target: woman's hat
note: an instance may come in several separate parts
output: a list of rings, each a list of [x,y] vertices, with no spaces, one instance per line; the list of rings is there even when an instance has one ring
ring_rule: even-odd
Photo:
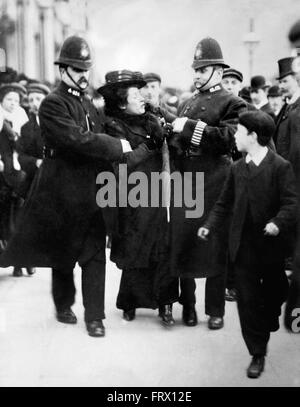
[[[289,75],[293,75],[294,73],[292,65],[295,58],[293,57],[286,57],[288,58],[283,58],[279,60],[278,59],[279,73],[279,77],[275,78],[278,80],[279,80]]]
[[[15,92],[19,93],[20,96],[23,97],[27,94],[27,92],[26,88],[22,85],[16,82],[14,82],[10,83],[4,84],[0,86],[0,96],[2,100],[6,94],[10,92]]]
[[[104,94],[106,90],[114,88],[136,86],[137,88],[141,88],[145,86],[146,82],[143,77],[142,73],[137,71],[123,70],[117,71],[111,71],[105,74],[105,84],[97,90],[100,94]]]
[[[47,95],[51,92],[50,91],[49,87],[42,83],[37,83],[33,82],[35,83],[31,83],[27,86],[27,90],[28,94],[33,93],[41,93]]]

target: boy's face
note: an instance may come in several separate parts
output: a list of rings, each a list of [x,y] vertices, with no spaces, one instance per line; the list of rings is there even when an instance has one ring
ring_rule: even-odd
[[[246,127],[240,124],[238,124],[236,133],[234,134],[237,149],[241,152],[248,152],[250,147],[253,145],[253,136],[249,132]]]
[[[236,78],[232,76],[227,76],[229,77],[225,77],[222,81],[222,85],[224,89],[233,94],[236,96],[238,96],[240,91],[242,87],[242,83]]]

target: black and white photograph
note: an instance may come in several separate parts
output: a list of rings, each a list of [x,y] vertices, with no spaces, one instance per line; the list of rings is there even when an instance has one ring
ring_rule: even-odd
[[[101,0],[0,0],[0,388],[98,388],[105,404],[146,405],[161,403],[192,405],[199,391],[220,388],[300,388],[300,0]]]

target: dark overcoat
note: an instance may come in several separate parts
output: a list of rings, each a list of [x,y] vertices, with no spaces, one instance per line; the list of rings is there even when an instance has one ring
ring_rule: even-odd
[[[0,257],[1,266],[16,264],[23,266],[52,267],[73,267],[76,261],[86,261],[100,250],[99,239],[105,237],[105,229],[102,218],[102,212],[96,203],[96,178],[99,171],[111,168],[109,161],[117,161],[123,158],[122,146],[119,140],[113,138],[103,133],[97,110],[85,96],[73,90],[62,82],[57,89],[47,96],[43,101],[40,108],[40,120],[42,137],[49,153],[43,162],[34,180],[17,227],[17,231],[9,243],[6,252]],[[94,239],[89,239],[91,233],[94,233]],[[87,242],[90,242],[86,251]]]
[[[128,175],[133,171],[142,173],[145,177],[147,181],[147,187],[143,190],[147,192],[147,199],[148,205],[145,207],[132,207],[130,204],[125,208],[118,207],[118,227],[116,231],[113,235],[111,255],[111,259],[115,262],[120,269],[131,268],[146,268],[159,261],[161,257],[166,255],[168,234],[167,225],[167,214],[166,209],[160,206],[154,207],[151,206],[151,193],[155,193],[159,199],[161,196],[161,188],[158,190],[151,190],[151,174],[155,172],[159,174],[162,170],[162,153],[158,150],[149,150],[144,143],[151,137],[151,133],[157,132],[161,132],[160,124],[152,114],[149,113],[141,117],[135,116],[123,115],[122,119],[115,117],[108,121],[106,129],[108,133],[119,139],[125,139],[129,141],[134,152],[127,157],[127,163]],[[131,190],[134,186],[128,185],[128,197]],[[140,154],[143,148],[145,153]],[[139,155],[135,154],[140,150]]]
[[[277,152],[284,158],[291,162],[296,177],[297,185],[300,181],[300,136],[299,138],[300,130],[300,97],[294,103],[288,106],[284,106],[280,112],[276,128],[276,144]]]
[[[253,238],[262,252],[265,264],[280,262],[288,255],[287,251],[290,247],[290,234],[295,229],[297,212],[297,197],[295,179],[290,163],[269,149],[267,154],[259,166],[254,168],[249,172],[244,158],[234,163],[221,193],[204,226],[213,231],[221,227],[224,220],[232,213],[232,217],[229,238],[229,250],[231,261],[235,261],[241,242],[248,211],[250,211],[253,225],[255,226]],[[276,236],[264,236],[264,228],[269,221],[275,223],[281,232]]]
[[[31,183],[37,170],[36,161],[43,158],[43,152],[44,142],[41,136],[41,130],[39,125],[37,121],[37,116],[33,114],[29,114],[29,121],[22,126],[19,139],[17,140],[16,147],[19,154],[19,161],[22,169],[26,174]]]
[[[183,153],[175,161],[178,170],[191,180],[193,196],[204,196],[204,214],[198,218],[186,218],[187,205],[183,199],[183,206],[172,208],[171,217],[171,265],[174,273],[182,277],[208,277],[219,274],[225,271],[225,267],[227,255],[227,229],[225,223],[223,229],[207,242],[198,241],[197,230],[203,223],[216,200],[223,186],[231,164],[231,153],[235,145],[234,138],[239,112],[246,109],[246,104],[241,98],[234,96],[226,91],[219,85],[207,91],[196,93],[180,108],[179,115],[183,117],[188,117],[194,121],[201,120],[207,124],[204,130],[200,146],[192,149],[191,143],[187,143],[182,146]],[[195,174],[198,172],[204,173],[204,191],[201,185],[195,183]],[[193,132],[194,127],[186,125],[183,133]],[[187,138],[181,137],[182,141]]]

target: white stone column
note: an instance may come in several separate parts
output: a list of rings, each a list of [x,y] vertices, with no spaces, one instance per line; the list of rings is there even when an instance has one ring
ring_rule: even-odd
[[[49,5],[45,6],[40,6],[40,13],[41,35],[41,50],[43,69],[43,78],[53,83],[55,78],[54,71],[54,61],[55,57],[54,52],[54,14],[53,5]]]

